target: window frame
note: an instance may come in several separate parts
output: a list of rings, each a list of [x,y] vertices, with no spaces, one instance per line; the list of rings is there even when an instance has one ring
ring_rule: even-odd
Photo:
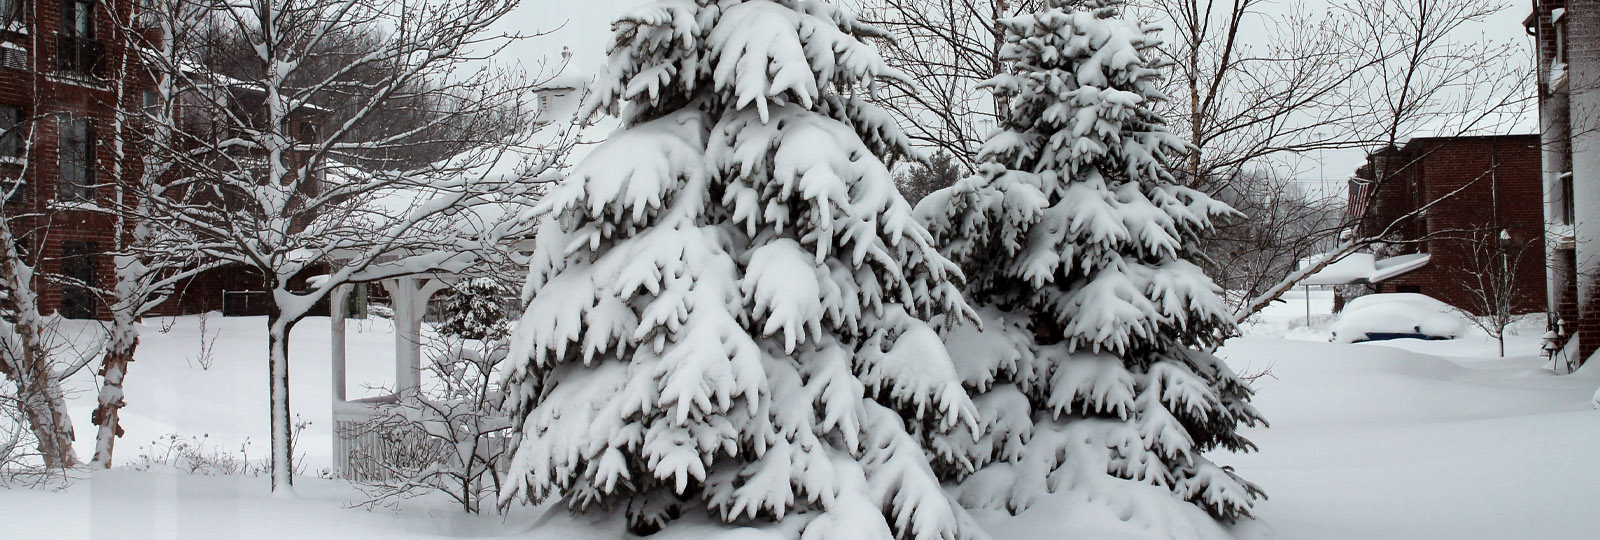
[[[63,317],[82,320],[95,319],[101,302],[98,296],[91,287],[100,287],[99,261],[101,253],[98,242],[87,240],[66,240],[61,243],[61,255],[57,264],[59,273],[78,281],[87,282],[87,287],[76,283],[63,283],[60,292],[60,312]]]
[[[0,29],[9,30],[13,29],[20,20],[25,0],[0,0]]]
[[[97,40],[97,3],[89,0],[62,0],[59,26],[57,33],[56,68],[57,72],[80,78],[103,77],[102,64],[105,60],[105,46]]]
[[[93,119],[85,116],[69,115],[60,120],[58,127],[58,191],[56,199],[62,201],[94,201],[98,195],[96,187],[97,151],[97,141]],[[81,143],[81,155],[77,152],[69,154],[67,150],[76,142]],[[73,178],[68,175],[69,166],[81,172],[81,178]],[[82,141],[74,141],[68,138],[81,134]],[[80,158],[75,163],[68,158]]]
[[[164,108],[164,104],[159,91],[152,89],[144,89],[141,94],[141,109],[144,115],[149,118],[153,118],[158,117]]]
[[[1562,225],[1571,225],[1575,224],[1575,206],[1573,173],[1570,171],[1566,171],[1558,175],[1558,184],[1560,192],[1560,202],[1561,208],[1560,221]]]
[[[0,103],[0,158],[23,158],[25,149],[21,130],[23,123],[23,107],[18,105]]]
[[[1565,9],[1558,8],[1552,15],[1552,19],[1554,54],[1552,56],[1552,62],[1556,64],[1563,65],[1567,64],[1568,60],[1568,48],[1566,43],[1567,31],[1567,19]]]
[[[96,2],[88,0],[62,0],[60,33],[66,37],[92,41],[96,39],[96,19],[95,14]],[[80,23],[83,28],[79,29]]]

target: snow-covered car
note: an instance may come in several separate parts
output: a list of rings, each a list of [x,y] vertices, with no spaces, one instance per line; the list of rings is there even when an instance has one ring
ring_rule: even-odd
[[[1416,293],[1385,293],[1362,296],[1349,302],[1332,325],[1333,334],[1330,341],[1348,343],[1389,339],[1411,338],[1435,340],[1454,339],[1462,334],[1468,322],[1457,309],[1437,299]]]

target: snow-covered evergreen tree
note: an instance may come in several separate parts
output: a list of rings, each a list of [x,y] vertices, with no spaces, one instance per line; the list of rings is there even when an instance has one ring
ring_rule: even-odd
[[[948,436],[937,443],[942,459],[968,460],[980,470],[970,477],[954,474],[963,504],[1020,511],[1045,492],[1089,488],[1109,477],[1155,484],[1227,521],[1248,515],[1262,491],[1201,454],[1213,448],[1254,449],[1236,428],[1263,421],[1248,401],[1252,391],[1210,352],[1234,329],[1216,286],[1190,261],[1197,234],[1230,208],[1172,182],[1167,159],[1184,151],[1184,142],[1168,133],[1148,105],[1158,98],[1153,29],[1118,18],[1119,1],[1097,0],[1075,10],[1059,0],[1038,14],[1005,20],[1007,72],[986,83],[1006,107],[1001,128],[982,148],[978,173],[926,198],[917,210],[948,256],[962,265],[967,277],[966,295],[980,313],[984,325],[963,325],[947,333],[950,352],[980,411],[985,435],[977,442]]]
[[[977,416],[931,320],[968,320],[974,315],[961,298],[958,269],[940,254],[899,193],[881,157],[911,150],[889,117],[863,99],[877,77],[897,77],[861,39],[877,33],[835,5],[818,0],[661,0],[633,10],[616,21],[610,60],[585,108],[621,114],[624,126],[599,145],[529,217],[542,219],[525,294],[526,310],[514,331],[508,391],[518,432],[510,479],[501,501],[562,499],[573,511],[623,515],[634,533],[724,523],[757,527],[782,536],[810,538],[960,538],[981,535],[943,490],[937,472],[966,469],[959,455],[930,456],[923,447],[934,436],[971,439]]]
[[[485,340],[503,338],[507,330],[506,326],[509,316],[505,302],[515,294],[511,288],[492,278],[480,277],[463,281],[452,286],[450,295],[442,309],[443,319],[438,330],[444,334],[474,340]]]

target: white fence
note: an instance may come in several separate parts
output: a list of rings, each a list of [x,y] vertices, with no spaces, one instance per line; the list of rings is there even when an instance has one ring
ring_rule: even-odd
[[[383,421],[384,408],[397,402],[393,395],[350,401],[336,401],[333,411],[334,424],[332,466],[334,476],[354,481],[376,481],[391,478],[395,471],[419,470],[440,459],[444,453],[454,451],[445,440],[428,436],[411,423]],[[504,472],[509,464],[509,433],[483,438],[486,447],[480,449],[481,455],[496,456],[494,467],[497,472]]]

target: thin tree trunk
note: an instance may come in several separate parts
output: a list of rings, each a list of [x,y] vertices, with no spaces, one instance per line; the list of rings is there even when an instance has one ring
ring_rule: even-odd
[[[292,428],[290,419],[288,350],[290,323],[284,320],[278,305],[269,306],[269,383],[271,435],[272,448],[271,459],[271,489],[274,494],[293,494]]]

